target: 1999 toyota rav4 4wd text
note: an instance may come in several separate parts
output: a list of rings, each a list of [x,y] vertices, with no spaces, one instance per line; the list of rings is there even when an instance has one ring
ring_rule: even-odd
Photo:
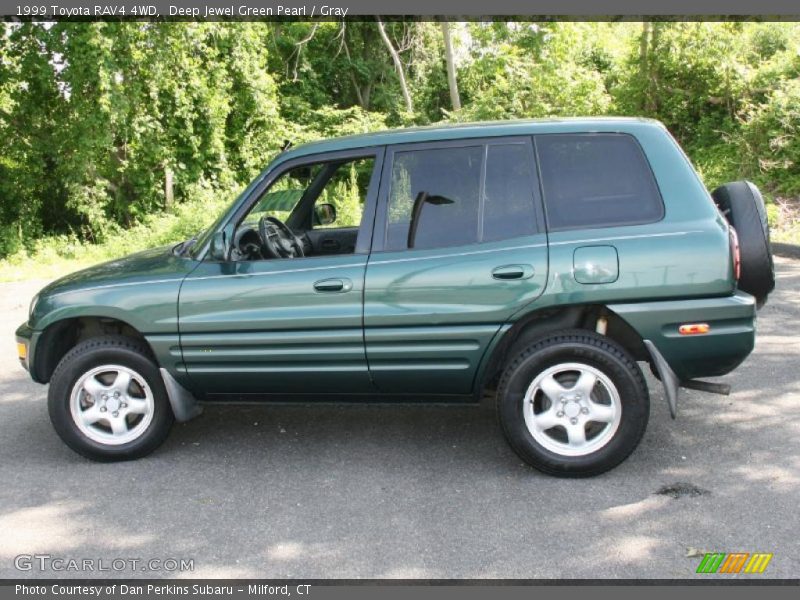
[[[663,385],[674,417],[679,386],[724,392],[725,386],[696,379],[727,374],[753,350],[755,314],[775,285],[763,200],[754,185],[744,181],[721,186],[711,196],[674,140],[660,123],[634,118],[502,122],[401,130],[312,143],[281,153],[204,234],[174,246],[150,250],[71,274],[45,287],[31,302],[29,320],[16,331],[20,359],[35,381],[49,384],[49,413],[56,431],[71,449],[96,460],[131,459],[152,452],[165,438],[174,420],[184,421],[198,414],[203,401],[409,399],[477,401],[486,390],[496,390],[499,419],[509,443],[524,460],[548,474],[591,476],[616,466],[634,450],[644,433],[649,416],[649,393],[637,361],[648,362]]]

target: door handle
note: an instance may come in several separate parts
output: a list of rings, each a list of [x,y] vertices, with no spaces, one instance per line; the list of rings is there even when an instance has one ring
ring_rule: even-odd
[[[319,292],[346,292],[352,290],[352,280],[345,278],[334,278],[330,279],[326,279],[318,281],[313,284],[314,289]]]
[[[528,279],[534,275],[534,269],[532,265],[520,264],[513,265],[505,265],[496,267],[492,271],[492,278],[499,280],[515,280]]]

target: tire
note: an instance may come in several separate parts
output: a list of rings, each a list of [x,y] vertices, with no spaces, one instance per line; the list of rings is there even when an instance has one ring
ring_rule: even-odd
[[[765,304],[769,295],[775,287],[775,277],[766,210],[761,193],[755,185],[748,181],[739,181],[720,186],[712,192],[712,196],[719,209],[736,231],[739,243],[741,260],[741,273],[738,284],[739,289],[755,296],[759,308]]]
[[[102,336],[82,342],[65,355],[56,368],[51,378],[48,396],[49,415],[54,428],[66,445],[79,454],[96,461],[107,462],[136,459],[151,453],[166,439],[174,419],[162,378],[145,344],[123,336]]]
[[[642,373],[634,359],[618,344],[609,338],[584,330],[573,330],[541,338],[517,354],[511,361],[501,377],[497,398],[499,420],[507,441],[523,460],[542,472],[559,477],[586,477],[598,475],[617,466],[633,452],[645,432],[649,416],[649,394]],[[581,430],[585,442],[580,444]]]

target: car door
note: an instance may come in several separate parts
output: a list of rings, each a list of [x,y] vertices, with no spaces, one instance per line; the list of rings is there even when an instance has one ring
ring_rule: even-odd
[[[541,295],[547,281],[548,251],[531,138],[525,136],[484,140],[464,140],[389,147],[384,164],[372,252],[366,270],[364,313],[366,350],[370,371],[377,388],[386,393],[413,392],[439,394],[470,394],[479,363],[496,335],[512,315]]]
[[[179,321],[182,359],[192,384],[199,390],[220,398],[252,398],[275,393],[358,393],[372,390],[365,354],[362,323],[362,298],[364,277],[373,223],[383,150],[354,151],[296,160],[268,176],[264,188],[253,193],[253,207],[270,182],[280,180],[281,172],[323,162],[357,159],[372,160],[371,172],[367,173],[360,223],[349,223],[341,239],[357,237],[354,246],[338,254],[322,253],[300,258],[223,261],[204,260],[183,282],[179,300]],[[299,223],[295,210],[286,220],[287,224]],[[317,191],[311,201],[319,198]]]

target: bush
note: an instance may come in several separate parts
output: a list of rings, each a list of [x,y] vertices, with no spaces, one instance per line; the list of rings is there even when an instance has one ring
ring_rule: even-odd
[[[786,196],[800,196],[800,79],[784,80],[779,87],[771,92],[764,103],[749,107],[745,115],[746,119],[742,127],[740,141],[740,154],[744,162],[744,169],[754,178],[766,182],[769,191]]]
[[[15,224],[11,223],[12,224],[0,224],[0,257],[14,254],[20,251],[22,247],[22,241],[19,229]]]
[[[118,225],[109,224],[104,243],[94,244],[80,240],[74,235],[52,235],[35,240],[30,248],[19,247],[0,262],[0,280],[9,280],[33,278],[52,278],[64,274],[64,270],[72,270],[106,260],[111,260],[143,249],[177,243],[199,233],[212,222],[238,193],[239,189],[231,189],[226,193],[215,192],[205,181],[189,187],[189,200],[170,211],[146,216],[143,221],[126,230]],[[4,240],[12,236],[3,235]]]

